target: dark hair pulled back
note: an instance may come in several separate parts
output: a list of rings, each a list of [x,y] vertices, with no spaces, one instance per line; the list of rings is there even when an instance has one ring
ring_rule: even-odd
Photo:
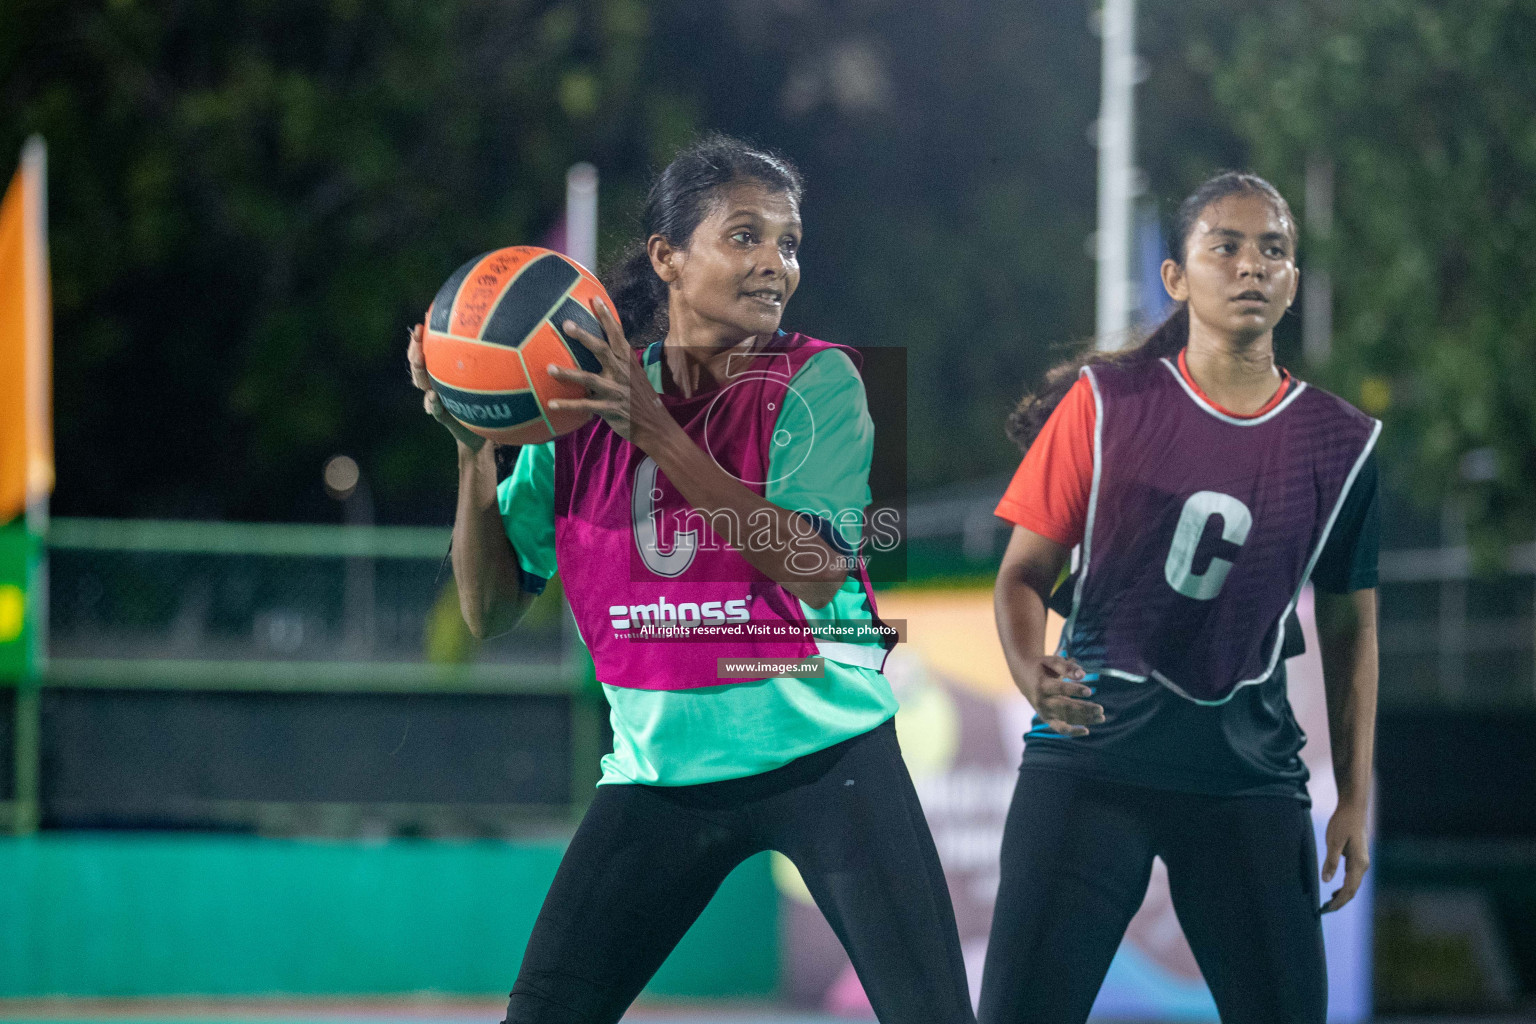
[[[626,336],[634,347],[643,347],[667,333],[668,288],[652,268],[646,242],[658,234],[675,247],[686,248],[699,224],[708,216],[721,191],[735,183],[752,181],[789,195],[798,205],[803,195],[803,180],[796,166],[783,155],[722,134],[713,133],[698,139],[678,153],[651,185],[643,210],[641,238],[627,246],[605,276],[605,285],[617,309]]]
[[[1032,444],[1052,412],[1070,390],[1084,366],[1101,364],[1138,365],[1174,356],[1189,343],[1189,316],[1187,304],[1180,302],[1171,314],[1138,343],[1115,352],[1094,352],[1091,343],[1086,343],[1069,359],[1047,372],[1042,388],[1023,397],[1007,419],[1006,433],[1024,451]],[[1288,203],[1273,185],[1261,177],[1247,172],[1221,171],[1204,182],[1180,204],[1174,216],[1169,237],[1170,258],[1183,267],[1186,257],[1188,240],[1202,212],[1211,204],[1234,195],[1247,194],[1260,195],[1269,200],[1289,226],[1294,244],[1296,228]]]

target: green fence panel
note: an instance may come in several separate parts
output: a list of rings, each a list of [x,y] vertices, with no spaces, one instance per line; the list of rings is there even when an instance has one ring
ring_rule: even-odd
[[[46,834],[0,842],[0,997],[83,997],[304,995],[363,995],[420,992],[485,995],[508,991],[541,901],[561,857],[561,843],[432,842],[338,843],[173,835]],[[748,996],[772,993],[777,975],[775,898],[766,858],[758,857],[735,873],[656,979],[653,992],[671,996]]]

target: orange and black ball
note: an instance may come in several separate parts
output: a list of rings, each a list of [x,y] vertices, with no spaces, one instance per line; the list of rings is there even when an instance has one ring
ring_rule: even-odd
[[[540,443],[578,428],[591,417],[587,412],[549,411],[549,399],[586,397],[583,387],[549,377],[549,364],[598,372],[601,364],[578,338],[564,335],[563,324],[571,320],[599,338],[606,336],[590,309],[594,297],[614,308],[598,278],[574,261],[549,249],[527,246],[498,249],[464,263],[443,285],[429,308],[423,334],[423,351],[427,373],[447,410],[466,427],[496,443],[514,445]]]

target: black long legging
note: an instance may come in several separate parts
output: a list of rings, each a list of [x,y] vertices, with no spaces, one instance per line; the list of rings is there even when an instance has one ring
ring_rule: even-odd
[[[757,776],[692,786],[607,785],[600,788],[563,858],[537,919],[509,1002],[508,1024],[605,1024],[617,1021],[704,908],[728,873],[745,858],[765,850],[777,850],[793,861],[848,954],[882,1024],[966,1024],[974,1020],[952,906],[937,853],[898,747],[892,721],[871,731]]]
[[[1020,773],[1001,844],[1001,879],[986,959],[978,1015],[981,1024],[1078,1024],[1085,1021],[1129,922],[1145,897],[1154,855],[1165,861],[1175,911],[1225,1024],[1324,1024],[1327,998],[1316,854],[1309,810],[1300,800],[1284,797],[1215,797],[1138,787],[1026,766]]]

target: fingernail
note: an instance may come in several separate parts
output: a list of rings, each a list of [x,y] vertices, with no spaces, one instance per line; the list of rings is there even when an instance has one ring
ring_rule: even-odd
[[[555,410],[560,408],[560,404],[559,400],[551,400],[548,404],[548,409]]]
[[[558,374],[561,368],[557,364],[549,363],[545,369],[552,374]]]
[[[574,333],[576,326],[575,322],[567,319],[564,323],[562,328],[566,334]]]

